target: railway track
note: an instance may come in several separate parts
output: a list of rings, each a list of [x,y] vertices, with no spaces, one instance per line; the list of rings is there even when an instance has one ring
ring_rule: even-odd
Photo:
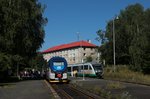
[[[53,88],[61,98],[62,99],[102,99],[98,96],[94,95],[90,93],[88,93],[84,91],[82,91],[76,88],[69,84],[53,84],[51,85]]]

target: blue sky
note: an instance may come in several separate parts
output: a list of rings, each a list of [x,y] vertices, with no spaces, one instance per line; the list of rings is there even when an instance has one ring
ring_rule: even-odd
[[[145,7],[143,8],[149,8],[150,6],[150,0],[40,0],[38,1],[47,6],[44,12],[44,16],[48,18],[48,22],[46,26],[45,27],[45,35],[44,42],[41,49],[40,50],[42,51],[54,46],[62,44],[64,44],[76,41],[78,40],[77,37],[77,32],[79,32],[80,40],[85,40],[90,39],[94,45],[100,45],[100,43],[94,39],[97,37],[96,32],[98,29],[102,29],[105,30],[106,25],[109,20],[113,19],[114,16],[119,14],[121,9],[122,10],[126,8],[125,7],[132,4],[139,3]]]

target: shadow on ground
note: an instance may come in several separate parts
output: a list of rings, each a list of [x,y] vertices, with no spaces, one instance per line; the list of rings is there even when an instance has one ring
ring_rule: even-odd
[[[0,79],[0,86],[3,86],[6,82],[6,84],[11,83],[13,83],[27,80],[43,80],[45,78],[39,77],[24,77],[20,78],[16,76],[11,76],[13,77],[9,77],[2,79]]]

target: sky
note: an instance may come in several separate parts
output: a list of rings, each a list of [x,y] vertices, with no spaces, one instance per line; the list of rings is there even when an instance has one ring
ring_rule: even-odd
[[[150,0],[39,0],[40,3],[46,5],[46,8],[43,14],[45,14],[43,16],[47,18],[48,22],[44,28],[45,30],[45,35],[44,42],[40,50],[41,51],[45,50],[51,47],[63,44],[65,44],[73,42],[80,40],[91,40],[92,43],[98,46],[101,44],[97,41],[95,39],[97,36],[96,32],[100,29],[105,30],[108,21],[113,19],[116,15],[119,15],[120,11],[123,10],[129,5],[137,3],[140,3],[145,9],[150,8]],[[79,34],[79,38],[78,40],[78,36]]]

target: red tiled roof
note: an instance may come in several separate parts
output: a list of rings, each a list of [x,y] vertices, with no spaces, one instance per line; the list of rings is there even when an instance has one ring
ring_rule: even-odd
[[[68,44],[64,44],[52,47],[46,50],[42,51],[42,53],[54,52],[55,51],[62,50],[70,48],[78,47],[82,46],[83,47],[95,47],[97,46],[86,41],[79,41],[77,42],[73,42]]]

